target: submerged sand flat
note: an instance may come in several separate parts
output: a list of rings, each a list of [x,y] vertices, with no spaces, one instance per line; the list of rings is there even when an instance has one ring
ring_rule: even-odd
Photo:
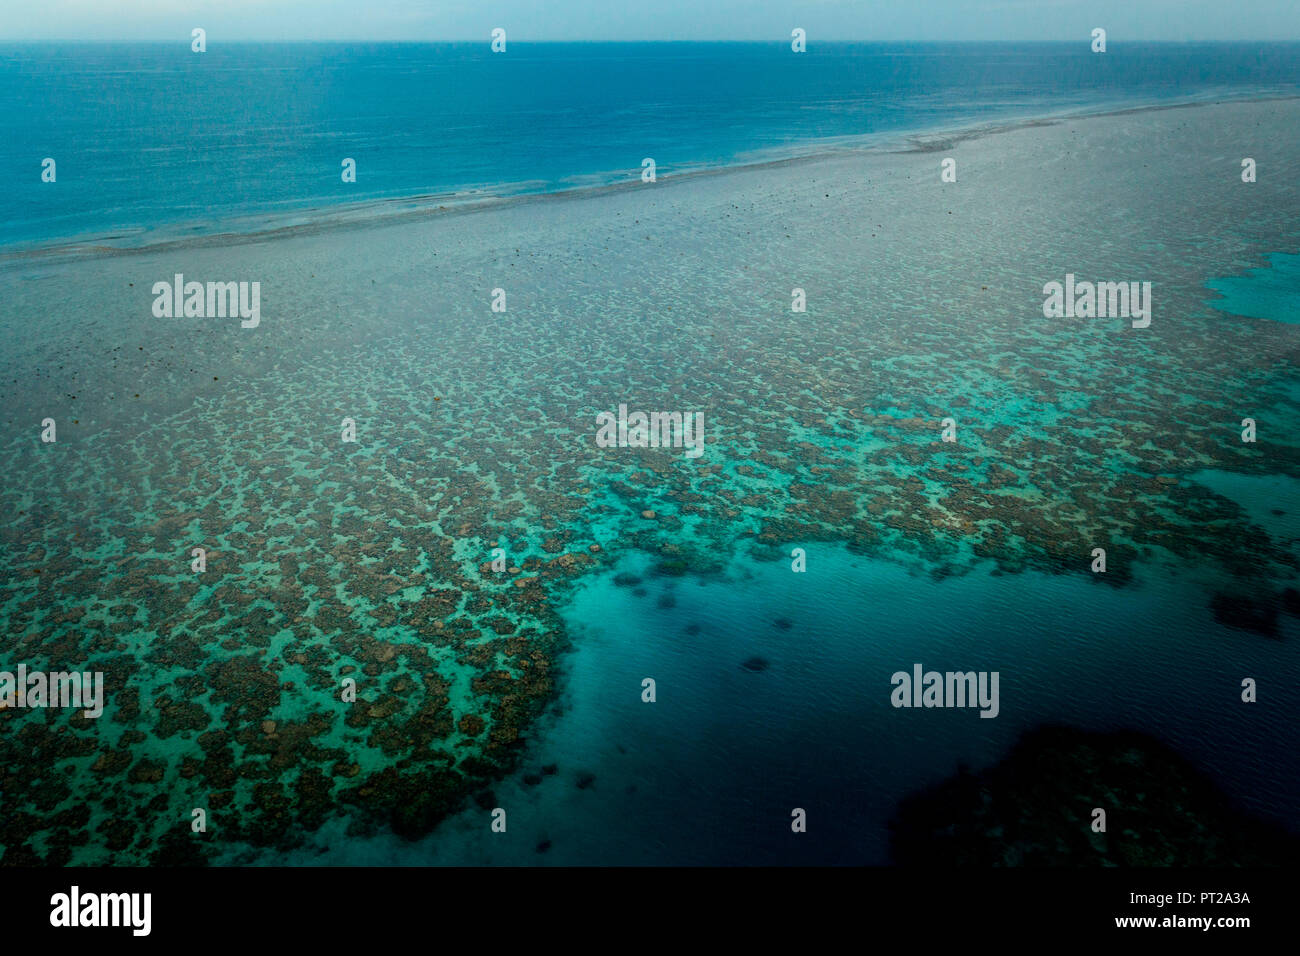
[[[5,446],[0,607],[11,649],[3,666],[104,671],[109,702],[98,721],[64,711],[0,710],[0,785],[0,837],[5,862],[157,862],[206,855],[188,829],[192,808],[206,808],[212,841],[284,846],[338,813],[420,834],[484,787],[514,764],[535,715],[553,699],[564,633],[554,607],[577,577],[636,548],[658,555],[662,574],[714,568],[742,546],[784,556],[791,542],[847,541],[851,548],[954,575],[991,559],[1006,573],[1031,568],[1086,575],[1093,547],[1108,549],[1108,584],[1124,587],[1137,561],[1217,566],[1234,600],[1268,607],[1297,579],[1297,553],[1232,502],[1187,477],[1201,471],[1300,476],[1296,324],[1225,316],[1206,305],[1206,280],[1264,265],[1267,252],[1295,252],[1300,101],[1280,100],[1143,111],[1020,127],[935,150],[864,152],[365,226],[108,255],[26,257],[0,266]],[[1118,319],[1044,319],[1042,286],[1070,273],[1091,281],[1151,281],[1154,309],[1149,329]],[[192,280],[261,282],[261,325],[244,330],[236,318],[155,319],[151,287],[180,273]],[[596,413],[629,408],[704,413],[705,453],[596,446]],[[940,158],[958,160],[958,183],[940,183]],[[1241,183],[1241,157],[1258,161],[1259,182]],[[1240,441],[1242,418],[1258,420],[1259,442]],[[207,572],[190,571],[191,548],[207,548]],[[793,287],[807,290],[807,313],[790,312]],[[57,420],[58,443],[39,441],[44,418]],[[358,442],[340,441],[342,418],[356,420]],[[939,441],[945,417],[957,420],[957,443]],[[518,571],[492,572],[494,545]],[[357,680],[357,703],[339,699],[344,678]],[[506,289],[507,312],[490,311],[494,288]]]

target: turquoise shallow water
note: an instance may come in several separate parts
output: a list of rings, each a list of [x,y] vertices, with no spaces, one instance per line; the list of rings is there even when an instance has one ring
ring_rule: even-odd
[[[1217,309],[1236,315],[1292,323],[1300,323],[1300,254],[1273,253],[1267,256],[1268,266],[1249,270],[1245,275],[1214,279],[1206,283],[1208,287],[1223,296],[1208,303]]]

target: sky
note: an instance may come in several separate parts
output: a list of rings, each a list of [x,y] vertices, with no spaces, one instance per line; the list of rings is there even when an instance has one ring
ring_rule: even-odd
[[[990,40],[1086,40],[1095,26],[1107,29],[1108,45],[1127,41],[1300,40],[1300,0],[210,0],[0,0],[0,40],[70,39],[87,40],[146,40],[188,42],[192,27],[205,28],[209,44],[221,41],[343,40],[488,41],[493,27],[505,28],[508,41],[657,40],[780,40],[787,43],[793,27],[806,29],[810,49],[817,41]]]

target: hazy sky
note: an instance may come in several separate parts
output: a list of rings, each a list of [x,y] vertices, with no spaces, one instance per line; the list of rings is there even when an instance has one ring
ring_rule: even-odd
[[[134,39],[187,41],[192,27],[204,27],[210,44],[223,40],[354,39],[446,41],[487,40],[493,27],[505,27],[509,40],[770,40],[788,38],[793,26],[806,29],[810,46],[821,40],[1087,40],[1092,27],[1105,27],[1110,45],[1132,40],[1300,39],[1300,0],[641,0],[251,0],[0,0],[0,39]]]

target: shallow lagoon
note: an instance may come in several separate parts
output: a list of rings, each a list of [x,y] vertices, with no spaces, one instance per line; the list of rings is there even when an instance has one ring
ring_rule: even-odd
[[[1208,303],[1219,310],[1241,316],[1293,323],[1300,322],[1300,255],[1273,253],[1267,257],[1267,266],[1249,270],[1245,275],[1213,279],[1206,285],[1222,297]]]

